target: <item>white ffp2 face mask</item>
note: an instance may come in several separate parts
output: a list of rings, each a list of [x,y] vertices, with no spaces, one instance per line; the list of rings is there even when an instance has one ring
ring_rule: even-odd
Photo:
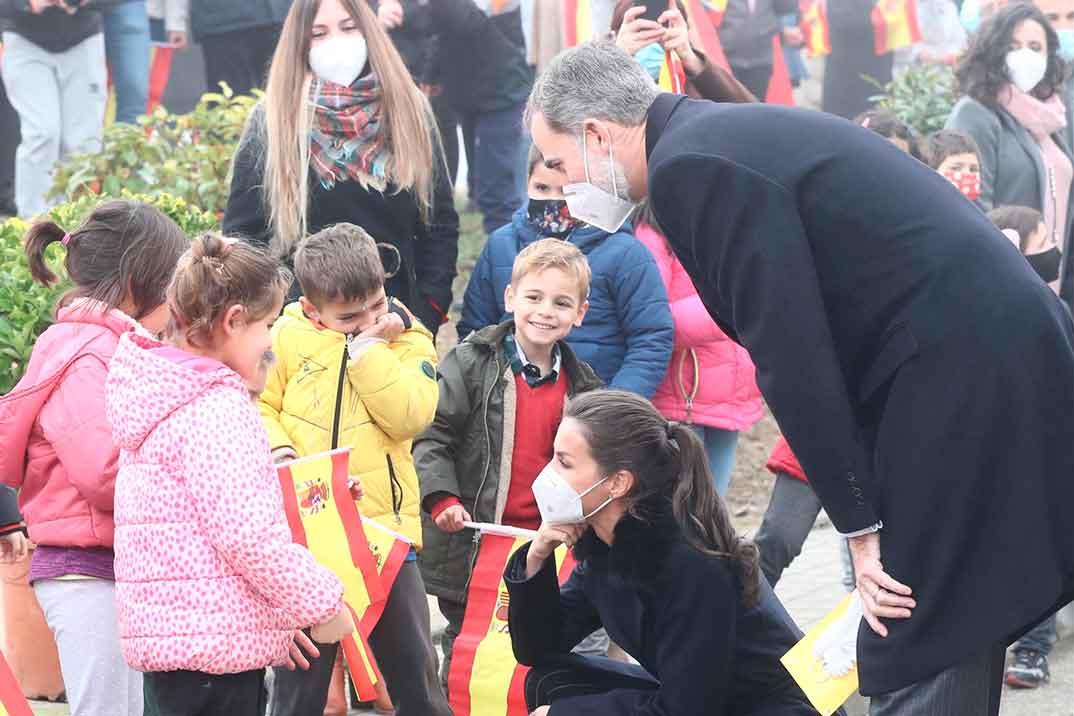
[[[611,193],[593,184],[591,180],[588,162],[587,145],[583,132],[582,141],[582,151],[586,178],[586,182],[563,185],[563,191],[568,209],[572,217],[609,233],[614,233],[619,230],[636,207],[636,204],[619,196],[613,152],[609,146],[609,174],[612,185]]]
[[[358,34],[333,37],[316,44],[311,48],[309,56],[310,67],[317,77],[323,80],[344,86],[350,86],[358,78],[368,59],[368,49],[365,39]]]
[[[585,514],[582,502],[583,497],[609,478],[605,477],[580,494],[575,491],[556,471],[552,463],[548,463],[533,483],[532,490],[543,521],[550,525],[580,524],[594,515],[616,498],[610,497],[588,514]]]
[[[1034,89],[1042,80],[1047,70],[1047,59],[1044,55],[1029,48],[1024,47],[1017,50],[1010,51],[1006,56],[1007,73],[1011,83],[1022,91],[1027,93]]]

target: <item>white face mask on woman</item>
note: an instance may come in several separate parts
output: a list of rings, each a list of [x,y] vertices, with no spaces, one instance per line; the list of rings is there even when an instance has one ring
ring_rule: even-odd
[[[1047,59],[1044,55],[1029,48],[1024,47],[1017,50],[1011,50],[1006,56],[1007,74],[1012,84],[1023,92],[1027,93],[1034,89],[1044,77],[1047,70]]]
[[[314,45],[310,50],[309,61],[312,70],[322,80],[349,87],[358,77],[368,60],[368,50],[366,40],[359,35],[346,35],[329,38]]]
[[[616,498],[610,497],[588,514],[583,511],[582,498],[608,479],[606,476],[580,494],[575,491],[555,470],[553,463],[549,463],[541,472],[533,483],[532,490],[543,521],[551,525],[581,524],[612,502]]]

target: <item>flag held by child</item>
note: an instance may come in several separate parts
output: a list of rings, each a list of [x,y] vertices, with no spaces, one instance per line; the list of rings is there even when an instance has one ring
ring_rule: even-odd
[[[5,658],[0,654],[0,716],[33,716],[33,712]]]
[[[375,661],[367,641],[368,635],[380,613],[387,596],[359,514],[348,485],[349,447],[278,465],[277,469],[284,498],[285,510],[294,541],[307,547],[317,560],[336,574],[344,586],[344,601],[351,610],[356,627],[354,633],[343,640],[342,645],[354,685],[359,697],[368,702],[376,698],[375,685],[379,678]]]
[[[528,539],[514,538],[486,533],[482,535],[477,560],[471,577],[463,626],[455,641],[448,683],[450,704],[456,716],[527,716],[523,684],[528,668],[518,664],[513,654],[508,626],[509,595],[502,576],[507,563],[517,549],[528,543]],[[566,582],[576,563],[564,546],[556,550],[557,567],[560,583]]]

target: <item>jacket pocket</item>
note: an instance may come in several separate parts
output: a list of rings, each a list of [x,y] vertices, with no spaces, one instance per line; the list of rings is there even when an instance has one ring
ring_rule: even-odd
[[[864,405],[874,393],[888,381],[903,364],[917,354],[919,347],[917,340],[907,323],[900,323],[890,330],[882,341],[881,346],[869,366],[862,374],[857,393],[859,404]]]

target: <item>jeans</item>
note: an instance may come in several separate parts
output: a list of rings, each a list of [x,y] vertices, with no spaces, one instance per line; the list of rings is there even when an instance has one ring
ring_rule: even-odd
[[[121,652],[114,582],[101,579],[83,579],[69,580],[47,579],[34,583],[34,592],[56,641],[71,716],[143,716],[143,676],[128,665]]]
[[[1015,645],[1014,649],[1028,649],[1036,651],[1046,656],[1049,655],[1058,637],[1057,632],[1057,616],[1053,614],[1024,635]]]
[[[116,96],[116,122],[135,124],[138,117],[146,113],[148,99],[150,66],[150,29],[145,0],[132,0],[114,6],[103,12],[106,55]]]
[[[1005,650],[1000,643],[986,649],[963,662],[944,671],[937,675],[892,693],[871,697],[870,716],[998,716],[1004,669]]]
[[[808,483],[782,473],[777,473],[769,504],[760,527],[754,538],[759,554],[761,569],[771,587],[775,588],[783,572],[799,554],[822,508],[820,501]],[[844,588],[849,592],[855,588],[855,579],[847,541],[843,539],[840,544]]]
[[[734,466],[739,432],[731,431],[695,424],[689,426],[697,433],[704,443],[711,471],[713,475],[716,491],[722,498],[727,495]]]
[[[510,223],[514,212],[521,206],[524,194],[520,192],[519,165],[519,155],[523,141],[522,115],[523,104],[506,110],[463,116],[464,131],[472,127],[473,152],[467,151],[472,192],[471,199],[483,216],[483,225],[485,232],[490,234],[497,229]]]
[[[98,151],[107,99],[107,80],[103,35],[98,33],[62,53],[51,53],[16,33],[3,32],[2,76],[9,99],[19,116],[21,140],[16,153],[15,182],[15,198],[20,217],[31,218],[44,212],[51,206],[47,196],[51,190],[53,168],[58,161],[73,153]]]

